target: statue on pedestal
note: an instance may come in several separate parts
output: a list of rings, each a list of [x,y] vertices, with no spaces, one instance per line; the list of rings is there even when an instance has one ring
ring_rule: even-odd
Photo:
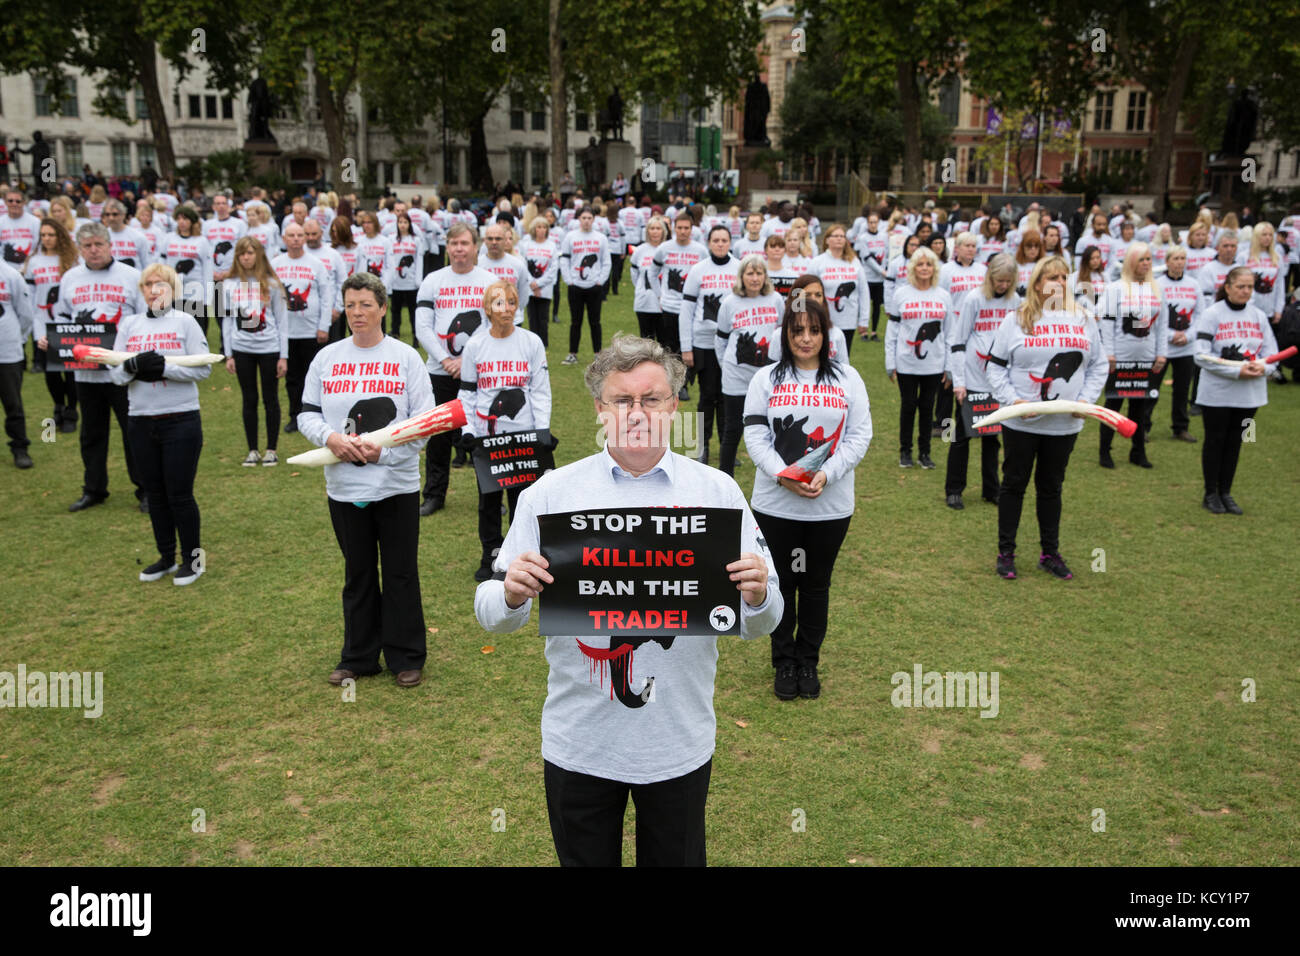
[[[772,145],[767,135],[766,124],[771,105],[770,97],[767,86],[755,74],[746,90],[744,105],[744,145],[766,147]]]

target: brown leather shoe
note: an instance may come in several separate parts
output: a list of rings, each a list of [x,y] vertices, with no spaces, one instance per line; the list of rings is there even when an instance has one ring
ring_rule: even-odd
[[[356,679],[357,673],[347,669],[339,668],[331,672],[328,678],[328,682],[333,685],[338,686],[342,684],[345,679]]]
[[[406,688],[418,686],[422,681],[422,670],[417,669],[403,671],[398,673],[396,678],[396,682],[398,686]]]

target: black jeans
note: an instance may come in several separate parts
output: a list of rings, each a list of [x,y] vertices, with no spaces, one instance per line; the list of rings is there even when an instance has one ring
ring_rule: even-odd
[[[680,316],[675,312],[660,312],[659,316],[657,341],[674,354],[680,354],[680,341],[678,320]]]
[[[593,350],[597,354],[601,349],[601,307],[604,294],[603,288],[598,286],[589,288],[568,287],[567,291],[571,322],[569,337],[569,351],[576,354],[580,343],[584,306],[589,323]]]
[[[856,329],[842,330],[845,346],[845,354],[844,359],[846,364],[848,364],[853,343],[856,336]]]
[[[1043,554],[1059,553],[1059,531],[1064,474],[1078,434],[1043,435],[1020,431],[1004,426],[1002,432],[1004,448],[1003,479],[998,500],[998,547],[1001,554],[1014,554],[1024,495],[1033,472],[1041,550]]]
[[[289,349],[287,369],[285,379],[288,402],[288,409],[290,420],[295,422],[302,409],[302,397],[307,373],[312,360],[323,346],[314,337],[310,339],[289,338]]]
[[[424,499],[445,499],[449,483],[451,450],[462,432],[458,429],[432,436],[426,444],[426,478],[423,494]],[[456,398],[458,393],[458,381],[446,375],[431,375],[430,379],[436,404],[442,404]]]
[[[0,400],[5,412],[5,430],[9,440],[9,447],[15,452],[26,449],[30,444],[26,431],[25,415],[21,391],[24,372],[25,359],[10,363],[0,363]]]
[[[965,418],[958,408],[955,418],[955,437],[948,451],[945,484],[945,495],[962,494],[966,487],[970,448],[972,437],[966,430]],[[1000,443],[997,435],[977,436],[981,444],[981,465],[982,497],[996,502],[999,492],[998,469],[998,458]]]
[[[260,376],[267,434],[267,450],[276,450],[281,419],[276,369],[279,357],[276,353],[259,354],[234,351],[233,355],[242,398],[242,418],[248,449],[254,451],[258,449],[258,380]]]
[[[656,341],[658,340],[659,328],[659,321],[660,313],[654,312],[638,312],[635,313],[638,321],[638,328],[640,337]]]
[[[616,254],[611,253],[610,257],[611,263],[611,267],[609,277],[606,282],[606,286],[612,294],[617,295],[619,283],[621,277],[624,255]]]
[[[883,282],[869,282],[868,286],[871,304],[870,329],[874,335],[877,331],[879,318],[883,308],[884,296],[884,286]]]
[[[1205,433],[1202,449],[1202,469],[1206,494],[1230,495],[1243,439],[1244,420],[1254,417],[1257,409],[1213,406],[1202,406],[1202,414]]]
[[[725,408],[722,403],[721,386],[721,368],[715,351],[711,349],[697,348],[693,350],[693,362],[700,388],[698,411],[702,418],[701,436],[706,447],[711,440],[714,432],[714,420],[716,416],[719,438],[723,433],[725,418]]]
[[[1132,437],[1131,459],[1140,460],[1145,457],[1146,429],[1154,402],[1150,399],[1139,399],[1129,398],[1128,403],[1128,417],[1135,422],[1138,426]],[[1100,423],[1100,451],[1105,454],[1110,452],[1116,431],[1105,424]],[[1114,411],[1119,411],[1126,399],[1106,399],[1104,403],[1105,407]]]
[[[525,486],[517,486],[506,490],[479,494],[478,519],[478,530],[482,553],[481,560],[481,567],[491,567],[492,562],[504,541],[501,529],[501,510],[503,499],[508,500],[509,518],[513,522],[518,499]]]
[[[834,564],[849,527],[851,516],[837,519],[804,521],[776,517],[757,512],[755,516],[772,556],[779,578],[784,604],[782,619],[771,635],[773,667],[789,664],[817,667],[827,627],[830,585]]]
[[[928,456],[931,448],[931,419],[935,392],[942,378],[942,374],[914,375],[897,372],[897,380],[902,402],[900,414],[900,452],[910,454],[912,446],[912,431],[914,418],[918,420],[917,443],[919,454]]]
[[[1193,355],[1168,359],[1168,363],[1172,370],[1173,378],[1173,388],[1171,418],[1172,430],[1176,433],[1188,430],[1190,422],[1188,410],[1188,400],[1193,378],[1193,373],[1196,367]]]
[[[549,314],[552,300],[533,295],[528,301],[526,308],[529,330],[540,337],[545,347],[549,345]]]
[[[401,340],[402,314],[405,313],[414,339],[416,298],[418,290],[393,290],[390,294],[390,301],[389,316],[391,320],[391,333],[395,339]]]
[[[558,315],[560,308],[561,294],[560,296],[561,282],[558,278],[552,290],[552,308],[551,312],[553,320],[558,321]]]
[[[722,419],[720,425],[720,450],[719,469],[728,475],[734,475],[736,458],[740,441],[744,430],[743,423],[746,395],[724,395],[722,397]]]
[[[954,398],[950,383],[945,386],[941,375],[939,385],[936,389],[934,403],[934,415],[932,421],[932,427],[936,425],[943,428],[945,420],[953,418],[954,408]]]
[[[77,382],[77,389],[82,415],[80,446],[84,470],[83,493],[93,498],[106,498],[108,494],[107,456],[110,436],[110,416],[116,418],[123,437],[124,456],[129,477],[134,485],[137,499],[143,499],[144,491],[139,478],[128,436],[128,402],[126,387],[104,382]]]
[[[149,515],[159,556],[169,564],[174,562],[178,532],[182,561],[192,561],[200,544],[200,512],[193,495],[194,482],[203,441],[199,411],[190,411],[161,417],[130,416],[128,426],[128,436],[149,503]]]
[[[629,793],[636,808],[636,866],[706,866],[705,833],[705,813],[712,759],[699,768],[675,779],[648,784],[629,784],[567,770],[544,760],[544,777],[549,819],[559,862],[564,866],[593,866],[614,867],[621,866],[623,824]]]
[[[361,509],[352,503],[329,499],[329,509],[334,531],[345,561],[345,582],[342,594],[344,625],[343,647],[338,667],[363,675],[380,672],[380,650],[392,672],[423,668],[426,657],[426,637],[418,572],[419,493],[406,493],[371,502]]]
[[[77,420],[75,376],[71,371],[58,372],[46,371],[45,376],[46,387],[54,403],[56,424],[61,424],[64,418],[75,422]],[[45,364],[47,351],[37,348],[33,350],[35,362],[41,365]]]

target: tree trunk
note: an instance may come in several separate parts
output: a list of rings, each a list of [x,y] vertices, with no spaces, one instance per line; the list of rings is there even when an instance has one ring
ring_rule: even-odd
[[[903,191],[918,192],[923,189],[923,165],[921,141],[921,101],[914,62],[904,58],[895,62],[902,117],[903,137]]]
[[[549,66],[551,97],[551,137],[550,190],[557,195],[567,162],[568,143],[567,118],[567,93],[565,79],[562,39],[560,33],[561,0],[549,0],[548,28],[549,32]]]
[[[340,189],[346,184],[354,189],[359,186],[359,172],[356,168],[356,160],[345,166],[346,150],[343,125],[346,103],[340,104],[335,101],[335,94],[322,70],[318,68],[315,73],[317,103],[321,111],[322,123],[326,135],[329,164],[324,178],[331,188]]]
[[[139,79],[147,106],[160,177],[172,181],[175,174],[175,157],[165,105],[159,87],[155,44],[153,40],[142,39],[138,46],[139,68]]]
[[[1150,148],[1148,152],[1144,191],[1155,196],[1155,213],[1158,220],[1164,217],[1168,188],[1169,168],[1180,107],[1188,86],[1192,66],[1201,41],[1199,35],[1184,35],[1180,41],[1172,73],[1169,77],[1167,90],[1161,95],[1152,89],[1155,124]]]
[[[472,189],[492,193],[496,188],[488,156],[484,123],[490,104],[484,106],[472,122],[469,131],[470,138],[469,153],[469,178]]]

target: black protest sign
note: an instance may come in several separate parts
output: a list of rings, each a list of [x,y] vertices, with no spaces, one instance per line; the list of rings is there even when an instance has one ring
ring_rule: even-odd
[[[529,431],[493,435],[480,438],[473,451],[473,458],[479,490],[483,494],[526,486],[534,482],[545,472],[555,468],[549,429],[537,429]]]
[[[46,356],[46,370],[51,372],[72,371],[79,369],[103,370],[105,366],[98,362],[78,361],[73,356],[74,346],[81,345],[112,349],[116,341],[118,327],[116,323],[101,321],[89,321],[90,312],[85,312],[86,319],[75,319],[71,317],[58,317],[46,327],[46,335],[49,343]]]
[[[587,636],[657,636],[739,634],[741,596],[725,567],[741,556],[740,509],[680,508],[600,509],[539,516],[540,547],[554,581],[544,587],[540,608],[539,631],[542,635]]]
[[[963,417],[966,434],[972,436],[987,436],[999,434],[1002,427],[999,422],[987,427],[981,424],[984,418],[998,410],[1000,405],[990,392],[967,391],[965,399],[961,404],[961,413]]]
[[[1115,371],[1107,382],[1105,393],[1106,399],[1153,399],[1158,397],[1157,378],[1152,372],[1152,364],[1148,362],[1116,362]]]

